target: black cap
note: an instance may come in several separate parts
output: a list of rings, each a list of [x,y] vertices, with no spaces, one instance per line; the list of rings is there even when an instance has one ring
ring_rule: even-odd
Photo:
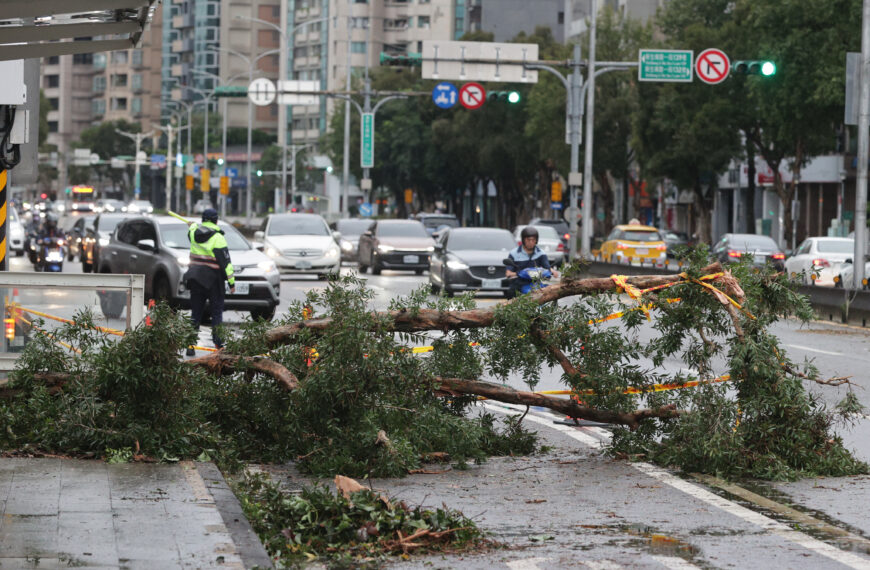
[[[218,221],[218,211],[212,208],[207,208],[209,209],[204,210],[202,214],[202,221],[204,222],[209,221],[215,223]]]

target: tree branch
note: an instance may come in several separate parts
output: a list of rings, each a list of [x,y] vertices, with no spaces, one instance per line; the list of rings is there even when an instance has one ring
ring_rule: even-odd
[[[655,417],[662,418],[676,418],[681,414],[673,404],[653,409],[645,409],[632,412],[615,412],[583,406],[570,399],[557,398],[525,391],[519,391],[512,388],[487,382],[454,378],[440,378],[434,378],[440,385],[439,390],[453,394],[476,395],[507,403],[545,407],[574,418],[585,419],[599,422],[625,425],[633,431],[638,428],[642,420]]]
[[[209,355],[184,361],[186,364],[203,367],[215,374],[222,375],[231,374],[243,368],[252,368],[274,378],[282,388],[289,392],[299,389],[299,382],[295,375],[282,365],[265,357],[250,357],[231,355],[219,351]]]

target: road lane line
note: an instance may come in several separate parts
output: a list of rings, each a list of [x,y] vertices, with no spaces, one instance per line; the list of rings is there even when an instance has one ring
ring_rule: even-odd
[[[870,561],[794,530],[786,525],[721,497],[690,482],[684,480],[652,464],[641,462],[630,462],[629,465],[649,476],[673,488],[757,526],[766,531],[851,568],[870,570]],[[547,426],[563,433],[591,447],[600,448],[605,444],[610,434],[598,428],[575,428],[553,423],[551,418],[545,418],[529,412],[525,418],[530,421]],[[513,414],[523,413],[525,406],[514,407],[504,404],[497,406],[490,404],[483,404],[490,410]],[[605,437],[599,439],[585,432],[598,432]]]
[[[791,344],[787,344],[786,346],[802,350],[824,354],[828,355],[839,356],[843,356],[843,353],[831,351],[827,351],[804,346],[802,345]]]
[[[505,563],[510,570],[542,570],[541,566],[537,565],[540,563],[545,563],[549,561],[549,558],[526,558]]]
[[[673,557],[653,555],[652,558],[664,566],[672,570],[700,570],[699,567],[679,557]]]

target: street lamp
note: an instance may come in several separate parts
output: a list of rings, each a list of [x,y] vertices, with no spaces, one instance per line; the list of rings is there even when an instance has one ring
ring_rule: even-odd
[[[153,131],[149,131],[146,133],[131,133],[115,128],[116,132],[121,135],[132,139],[135,143],[135,149],[134,162],[136,167],[135,174],[134,195],[135,199],[139,199],[140,193],[140,167],[139,154],[141,147],[141,143],[144,138],[149,137],[153,135]]]
[[[282,84],[287,78],[287,71],[286,66],[289,59],[287,51],[289,47],[287,35],[284,28],[266,20],[246,16],[238,15],[234,18],[261,24],[273,28],[280,34],[281,40],[279,66],[279,78],[278,85],[280,93]],[[287,125],[286,114],[286,105],[278,102],[278,145],[283,149],[287,143],[286,129]],[[283,157],[281,182],[282,196],[282,203],[286,208],[286,176],[287,172],[286,153],[282,153]],[[290,33],[292,38],[297,31],[310,24],[328,21],[328,17],[324,17],[306,21],[294,26]],[[282,23],[287,13],[287,5],[286,0],[281,0],[280,9]]]
[[[192,156],[192,115],[193,105],[184,101],[174,100],[166,100],[170,104],[175,104],[183,106],[187,113],[188,118],[187,125],[187,144],[188,154]],[[186,212],[190,212],[192,207],[190,192],[185,192],[185,196]],[[178,207],[180,207],[180,192],[176,194],[178,201]],[[178,146],[180,151],[181,145],[181,137],[179,136]]]

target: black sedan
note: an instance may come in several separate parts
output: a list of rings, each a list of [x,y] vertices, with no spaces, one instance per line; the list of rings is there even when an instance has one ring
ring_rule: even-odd
[[[443,233],[430,260],[429,279],[434,294],[443,290],[447,296],[452,296],[456,293],[471,290],[496,293],[507,295],[510,287],[509,280],[505,279],[505,268],[503,261],[516,245],[511,233],[507,230],[495,228],[453,228]]]
[[[753,266],[760,267],[769,262],[778,270],[784,270],[785,254],[772,238],[764,235],[750,234],[725,234],[713,247],[712,252],[713,256],[724,265],[733,262],[738,262],[743,255],[752,255]]]

